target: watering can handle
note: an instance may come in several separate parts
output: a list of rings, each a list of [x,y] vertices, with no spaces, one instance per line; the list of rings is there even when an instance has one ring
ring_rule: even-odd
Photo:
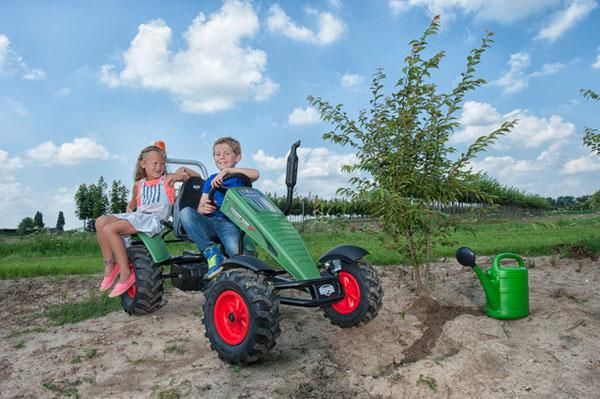
[[[502,253],[497,255],[494,259],[493,263],[493,267],[500,268],[501,266],[501,260],[506,259],[512,259],[517,261],[519,265],[519,267],[525,267],[525,264],[523,259],[519,255],[511,253]]]

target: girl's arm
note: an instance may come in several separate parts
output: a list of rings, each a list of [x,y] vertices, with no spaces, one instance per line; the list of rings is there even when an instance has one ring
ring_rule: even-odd
[[[225,176],[238,173],[244,174],[248,179],[252,182],[256,181],[260,176],[258,170],[250,168],[224,168],[218,173],[212,181],[211,184],[214,187],[219,187],[223,184],[223,180]]]
[[[132,189],[132,197],[127,206],[126,211],[128,213],[134,212],[137,208],[137,194],[138,186],[137,182],[135,182]]]
[[[192,169],[184,167],[180,167],[173,173],[167,174],[166,178],[168,184],[172,186],[176,182],[182,181],[186,181],[189,177],[196,176],[200,176],[199,173]]]

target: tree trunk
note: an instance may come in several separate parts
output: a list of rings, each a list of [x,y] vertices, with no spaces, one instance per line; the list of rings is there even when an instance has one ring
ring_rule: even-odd
[[[421,296],[423,292],[423,286],[420,274],[420,265],[417,258],[413,240],[412,230],[410,228],[405,231],[405,236],[407,241],[407,245],[409,250],[409,254],[412,260],[412,265],[415,271],[415,277],[417,286],[416,287],[416,292],[418,296]]]

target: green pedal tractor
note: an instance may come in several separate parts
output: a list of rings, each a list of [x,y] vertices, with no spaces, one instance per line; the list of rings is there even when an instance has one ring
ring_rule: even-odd
[[[287,162],[286,182],[287,190],[287,205],[283,212],[260,191],[250,187],[235,187],[226,190],[221,211],[241,229],[239,254],[226,259],[223,264],[224,271],[212,280],[204,279],[208,266],[202,254],[185,250],[182,255],[171,256],[166,243],[188,239],[178,222],[178,212],[186,206],[197,207],[203,184],[202,178],[190,178],[182,187],[174,206],[173,221],[161,235],[150,237],[142,233],[133,236],[128,251],[131,264],[136,276],[136,284],[120,297],[125,312],[133,315],[151,313],[163,305],[163,282],[170,277],[174,287],[186,291],[191,290],[204,291],[203,319],[207,338],[221,359],[229,363],[246,364],[260,360],[273,348],[280,333],[280,304],[308,307],[322,307],[325,316],[335,325],[345,328],[366,324],[374,318],[382,305],[383,291],[376,270],[362,258],[369,253],[360,247],[349,245],[338,246],[326,252],[315,264],[300,236],[286,216],[291,208],[293,189],[296,183],[298,159],[296,152],[300,141],[292,146]],[[257,258],[254,244],[259,246],[282,266],[277,269]],[[167,163],[195,164],[206,174],[205,166],[198,162],[168,158]],[[172,231],[178,239],[166,240],[166,235]]]

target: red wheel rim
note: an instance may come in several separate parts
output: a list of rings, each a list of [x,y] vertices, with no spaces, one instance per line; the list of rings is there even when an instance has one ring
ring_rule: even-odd
[[[249,321],[250,317],[248,307],[243,297],[233,290],[226,290],[221,293],[217,299],[215,305],[213,318],[216,331],[220,338],[228,345],[238,345],[246,338],[250,324]]]
[[[345,297],[340,301],[332,305],[332,308],[337,312],[341,314],[348,314],[353,312],[358,306],[360,302],[361,294],[359,284],[353,275],[347,272],[341,271],[338,275],[339,281],[345,293]]]
[[[134,282],[134,284],[130,286],[126,293],[127,293],[128,296],[133,299],[135,296],[137,291],[136,289],[136,285]],[[135,273],[134,266],[132,262],[130,262],[129,265],[131,273]]]

